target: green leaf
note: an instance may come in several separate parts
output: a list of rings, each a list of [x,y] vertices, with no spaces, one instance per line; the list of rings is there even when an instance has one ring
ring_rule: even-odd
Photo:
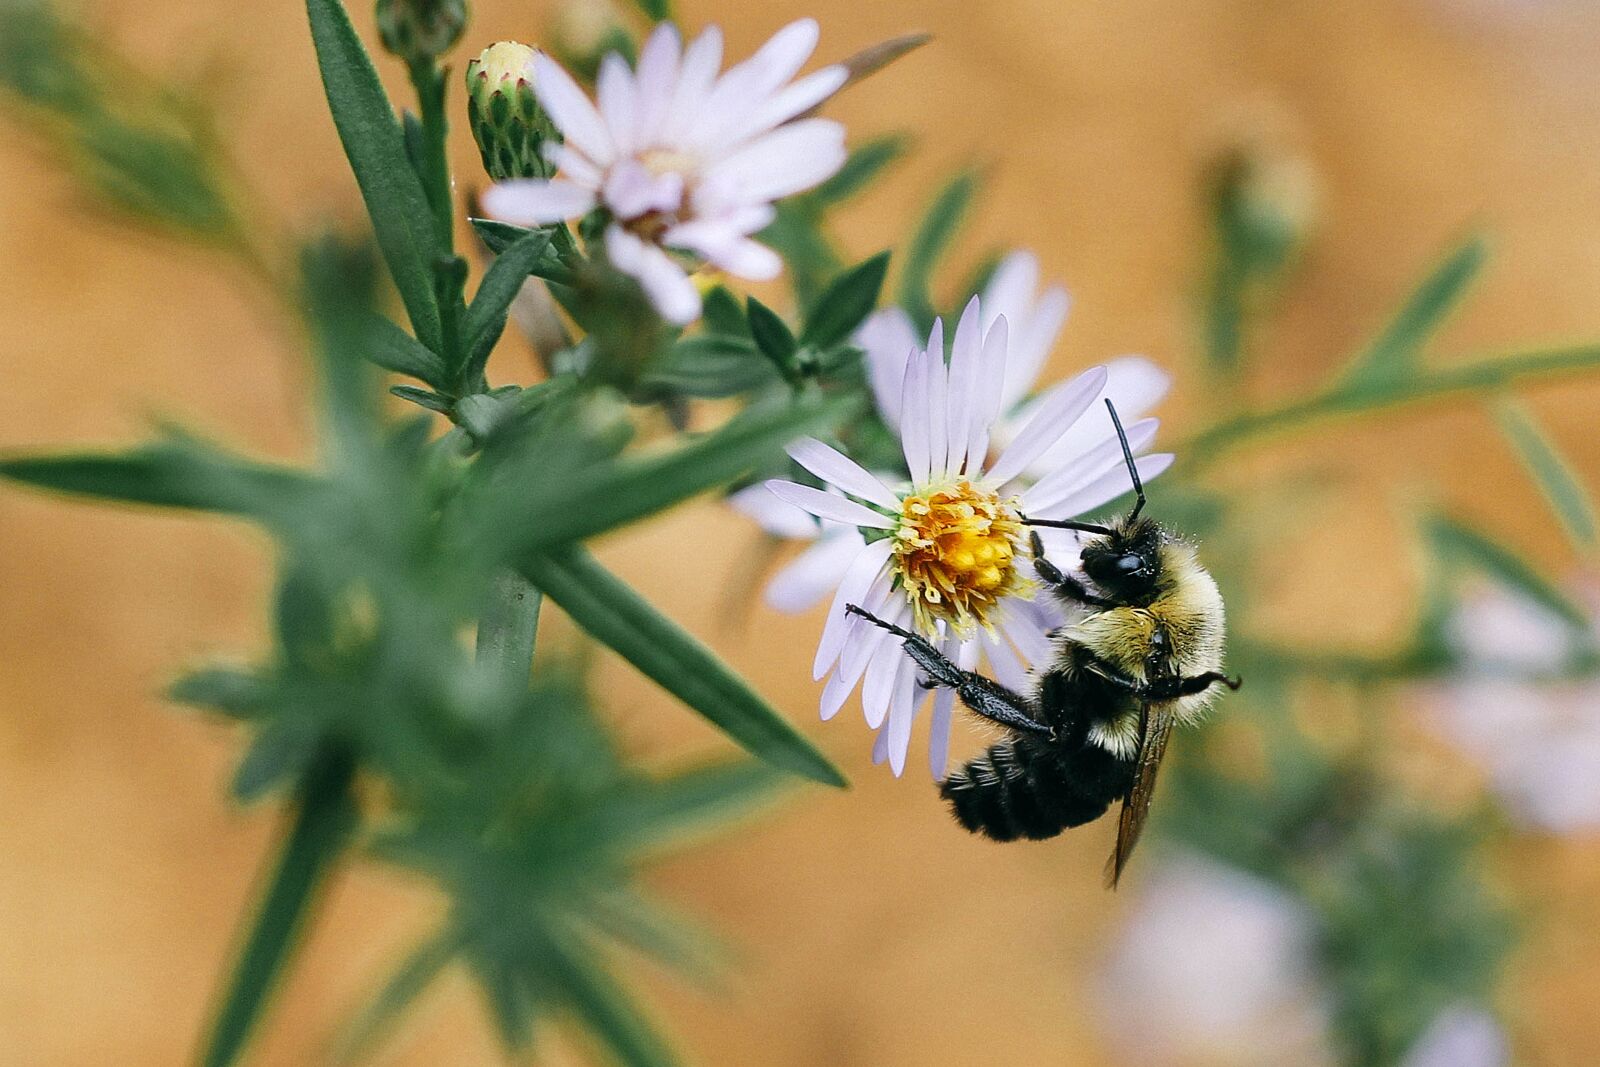
[[[876,306],[888,265],[889,253],[885,251],[871,257],[840,275],[832,281],[813,305],[800,339],[802,344],[825,350],[846,340]]]
[[[432,391],[405,385],[390,386],[389,391],[392,395],[430,410],[448,415],[452,412],[454,404],[450,398]]]
[[[838,255],[824,232],[818,204],[802,196],[787,199],[776,204],[776,216],[773,222],[757,235],[757,239],[777,251],[785,261],[794,289],[802,304],[809,303],[820,289],[824,280],[838,271],[842,265]]]
[[[1578,630],[1587,632],[1589,625],[1587,614],[1530,564],[1511,550],[1464,524],[1446,516],[1434,516],[1424,525],[1428,538],[1435,550],[1443,559],[1479,572],[1551,611]]]
[[[614,1053],[618,1061],[628,1067],[671,1067],[679,1062],[619,984],[600,967],[591,962],[591,953],[582,948],[552,942],[546,949],[548,956],[545,962],[569,1006],[584,1023],[590,1032]]]
[[[936,316],[930,290],[932,277],[942,257],[970,209],[979,184],[979,172],[974,169],[966,169],[955,175],[937,194],[911,240],[901,273],[898,302],[912,317],[917,326],[925,333]]]
[[[697,494],[725,484],[759,465],[796,437],[836,424],[857,401],[846,398],[752,410],[714,433],[660,455],[603,463],[590,473],[553,469],[542,463],[533,471],[537,486],[520,494],[527,502],[526,536],[517,543],[524,552],[540,552],[629,524]]]
[[[557,603],[579,626],[618,653],[663,688],[709,720],[754,755],[778,767],[825,784],[843,786],[844,778],[808,740],[697,640],[668,619],[579,548],[574,547],[541,555],[529,555],[523,562],[523,573]]]
[[[518,242],[535,233],[556,233],[557,227],[535,230],[487,219],[473,218],[469,220],[486,247],[497,255],[503,253]],[[547,245],[543,253],[530,270],[531,274],[559,284],[570,285],[574,280],[573,273],[563,265],[553,245]]]
[[[840,170],[810,193],[808,198],[830,206],[847,200],[873,181],[889,166],[903,156],[910,146],[910,138],[902,134],[890,134],[872,140],[853,150]]]
[[[358,821],[353,791],[354,765],[346,753],[330,749],[321,754],[304,781],[273,872],[259,907],[251,918],[250,927],[205,1044],[202,1067],[227,1067],[237,1062],[278,981],[284,967],[297,944],[302,927],[331,868],[348,843]]]
[[[635,0],[636,5],[647,17],[656,22],[666,21],[672,18],[671,0]]]
[[[745,759],[724,761],[677,772],[663,779],[623,786],[600,801],[595,809],[581,818],[593,838],[654,854],[680,846],[698,834],[723,827],[729,820],[749,813],[757,804],[771,799],[786,782],[769,764]]]
[[[1581,548],[1593,548],[1596,542],[1596,521],[1593,505],[1575,473],[1527,410],[1516,402],[1507,399],[1497,408],[1497,418],[1504,433],[1571,539]]]
[[[435,289],[435,262],[439,255],[430,205],[406,152],[401,130],[371,61],[339,0],[306,0],[312,36],[332,116],[370,216],[376,236],[419,341],[435,352],[443,350],[441,316]]]
[[[254,672],[225,668],[208,668],[186,674],[169,687],[167,695],[172,701],[217,712],[238,719],[256,719],[272,707],[276,689],[269,680]]]
[[[1479,272],[1487,256],[1487,242],[1480,236],[1474,236],[1452,252],[1420,284],[1387,327],[1355,359],[1343,378],[1346,383],[1385,383],[1408,377],[1418,364],[1422,347],[1441,325],[1446,317],[1460,302],[1469,284]]]
[[[757,347],[776,367],[787,372],[793,365],[793,359],[798,346],[797,340],[779,315],[750,295],[746,308],[751,334]]]
[[[726,334],[708,333],[685,338],[665,350],[650,362],[641,375],[640,386],[647,392],[654,390],[695,397],[716,398],[738,395],[767,385],[779,379],[777,368],[759,351],[748,337],[737,337]]]
[[[373,1001],[357,1016],[340,1041],[340,1061],[351,1062],[375,1050],[380,1040],[400,1017],[461,952],[462,936],[458,928],[452,925],[422,943],[408,955]]]
[[[749,337],[749,329],[745,314],[737,299],[725,286],[717,285],[708,292],[703,301],[702,318],[707,331],[716,334],[744,337]]]
[[[438,355],[391,321],[380,316],[373,316],[370,326],[371,343],[365,352],[373,362],[384,369],[416,378],[436,388],[448,387],[448,373],[443,361]]]
[[[532,231],[499,254],[485,276],[467,311],[463,330],[466,341],[467,360],[460,373],[464,383],[477,381],[493,347],[505,327],[509,307],[542,258],[550,242],[550,231]]]
[[[0,477],[51,490],[115,501],[244,516],[271,523],[288,517],[288,513],[305,507],[324,490],[320,482],[298,471],[246,461],[187,440],[154,443],[126,453],[19,457],[0,460]]]
[[[245,804],[254,802],[276,787],[303,774],[324,746],[324,734],[321,724],[306,718],[295,716],[276,718],[265,726],[257,736],[241,761],[232,780],[231,790],[236,799]]]

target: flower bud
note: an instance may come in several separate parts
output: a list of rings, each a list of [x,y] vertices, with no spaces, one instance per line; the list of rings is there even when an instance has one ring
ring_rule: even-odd
[[[544,141],[557,136],[533,94],[535,48],[511,41],[496,42],[467,64],[466,74],[469,122],[487,172],[494,180],[547,177],[551,169],[540,152]]]
[[[466,0],[377,0],[376,17],[382,42],[388,51],[411,64],[426,63],[449,50],[461,36],[467,17]]]

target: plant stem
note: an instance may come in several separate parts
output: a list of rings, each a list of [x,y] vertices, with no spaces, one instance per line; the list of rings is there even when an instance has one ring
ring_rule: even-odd
[[[442,254],[447,256],[453,253],[453,208],[451,182],[447,153],[448,124],[445,111],[445,73],[431,60],[425,63],[412,63],[409,68],[410,78],[417,94],[423,135],[424,155],[419,176],[429,203],[434,212],[434,222]]]
[[[527,687],[543,594],[518,573],[508,570],[497,576],[492,583],[490,599],[479,625],[476,644],[477,660],[481,667],[510,694],[520,693]]]
[[[261,1015],[294,948],[310,906],[336,859],[348,843],[358,821],[353,794],[355,763],[346,749],[329,746],[314,760],[301,785],[296,809],[280,849],[273,874],[260,903],[213,1024],[200,1062],[206,1067],[225,1067],[236,1062]]]

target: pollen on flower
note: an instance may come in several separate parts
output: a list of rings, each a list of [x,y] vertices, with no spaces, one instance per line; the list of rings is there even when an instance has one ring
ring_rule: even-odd
[[[961,636],[970,636],[978,627],[991,628],[989,613],[1001,599],[1010,596],[1031,597],[1035,584],[1020,573],[1015,564],[1025,531],[1012,502],[965,479],[942,485],[925,487],[903,499],[900,523],[894,534],[893,563],[900,585],[909,598],[918,629],[931,634],[936,620],[945,620]]]

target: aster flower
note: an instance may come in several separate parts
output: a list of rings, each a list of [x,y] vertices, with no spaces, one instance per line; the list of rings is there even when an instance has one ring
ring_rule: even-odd
[[[1590,650],[1569,623],[1528,599],[1495,587],[1465,600],[1450,620],[1448,639],[1465,666],[1453,677],[1430,691],[1427,712],[1432,727],[1481,769],[1513,818],[1525,827],[1553,832],[1579,832],[1600,827],[1600,679],[1558,680],[1563,671]],[[1600,601],[1589,589],[1590,604]]]
[[[814,186],[836,172],[845,160],[844,133],[838,122],[800,117],[840,88],[848,74],[836,65],[793,81],[817,45],[818,24],[806,18],[784,27],[749,59],[719,74],[722,56],[721,32],[712,26],[682,49],[676,27],[662,23],[645,43],[634,71],[614,52],[601,60],[595,105],[559,64],[542,55],[534,60],[534,93],[565,142],[545,148],[559,172],[552,180],[528,179],[499,182],[484,194],[484,206],[491,215],[511,223],[532,226],[568,220],[602,206],[610,215],[603,243],[611,265],[637,279],[663,317],[677,324],[692,321],[700,311],[700,295],[673,253],[685,252],[733,275],[757,281],[777,277],[783,264],[775,252],[749,238],[773,221],[773,201]]]
[[[1021,516],[1066,519],[1126,492],[1128,481],[1118,443],[1105,410],[1101,443],[1035,480],[1024,473],[1094,406],[1109,380],[1105,368],[1093,368],[1047,393],[1013,439],[991,459],[991,436],[1003,403],[1009,356],[1009,325],[1002,317],[984,329],[981,302],[974,298],[957,325],[947,366],[942,323],[936,322],[925,346],[910,353],[904,364],[897,418],[910,482],[887,482],[821,441],[805,438],[789,446],[790,457],[831,487],[831,492],[779,479],[765,483],[774,496],[822,522],[808,571],[781,576],[794,590],[796,604],[831,584],[835,594],[814,663],[815,678],[828,678],[820,703],[824,720],[834,716],[859,683],[867,723],[880,731],[875,755],[902,773],[913,723],[928,695],[899,638],[844,611],[849,603],[925,635],[956,661],[972,669],[985,657],[1002,683],[1026,686],[1026,666],[1047,656],[1054,606],[1034,599],[1038,588]],[[929,763],[937,777],[945,771],[954,694],[944,688],[935,693]],[[1130,446],[1141,449],[1155,436],[1156,420],[1147,419],[1129,426]],[[1141,477],[1154,477],[1170,463],[1171,456],[1148,456],[1139,462]],[[860,544],[831,544],[847,535],[828,526],[864,532]]]

